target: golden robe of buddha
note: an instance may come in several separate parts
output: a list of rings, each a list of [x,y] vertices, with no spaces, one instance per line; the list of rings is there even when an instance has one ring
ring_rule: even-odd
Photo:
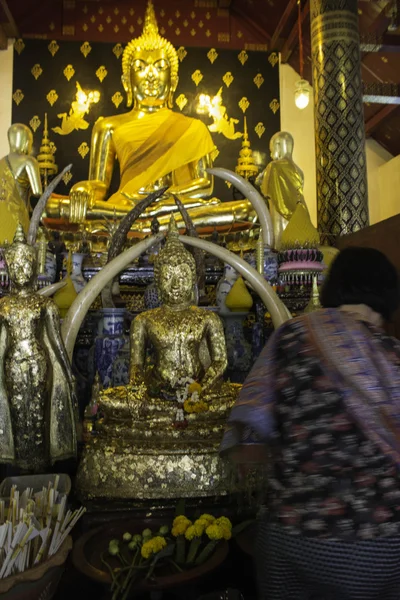
[[[29,195],[40,196],[42,192],[42,187],[38,161],[31,155],[33,140],[33,136],[30,128],[23,124],[15,123],[8,129],[8,139],[11,152],[0,160],[0,243],[13,240],[19,222],[27,235],[30,221],[29,212]]]
[[[177,210],[172,194],[179,195],[196,226],[204,226],[211,231],[216,227],[230,229],[235,222],[240,228],[256,219],[256,214],[248,200],[220,204],[219,199],[201,200],[212,194],[213,180],[206,170],[212,166],[212,158],[215,147],[208,129],[201,121],[172,111],[174,93],[178,83],[178,55],[172,44],[159,35],[152,2],[149,1],[142,35],[128,44],[122,58],[122,82],[127,95],[127,104],[134,107],[130,112],[100,119],[95,124],[92,135],[89,174],[88,180],[77,183],[72,188],[68,199],[58,200],[54,198],[48,203],[47,216],[56,218],[65,217],[71,222],[91,221],[90,228],[94,231],[99,224],[95,221],[105,217],[122,217],[133,208],[135,204],[152,191],[168,186],[168,192],[149,208],[132,229],[146,234],[150,232],[152,216],[157,216],[162,229],[168,227],[170,213]],[[108,199],[108,194],[116,159],[119,163],[121,176],[119,190]],[[177,222],[180,227],[181,218],[177,216]]]
[[[292,135],[286,132],[279,132],[270,139],[270,149],[272,161],[268,164],[266,169],[259,177],[258,181],[261,185],[261,190],[265,198],[268,198],[270,205],[270,212],[274,230],[275,248],[279,250],[281,246],[281,242],[282,234],[295,211],[299,201],[308,211],[304,197],[304,174],[294,162],[292,157],[294,145],[294,141]]]
[[[228,492],[228,467],[218,458],[218,449],[228,413],[235,400],[239,387],[223,381],[222,377],[227,365],[226,348],[222,323],[214,312],[192,305],[196,273],[194,259],[180,241],[174,220],[172,219],[166,243],[156,260],[155,276],[163,304],[160,308],[140,313],[132,323],[131,337],[130,386],[103,390],[98,409],[105,417],[97,435],[86,447],[78,473],[78,486],[83,496],[150,499],[216,495]]]

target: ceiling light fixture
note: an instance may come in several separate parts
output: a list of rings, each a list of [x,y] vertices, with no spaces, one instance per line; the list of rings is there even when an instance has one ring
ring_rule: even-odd
[[[298,21],[299,43],[300,74],[301,78],[295,85],[294,97],[296,106],[301,110],[305,109],[308,105],[310,100],[310,87],[307,81],[303,78],[304,68],[304,50],[303,46],[302,23],[302,19],[301,0],[298,0]]]

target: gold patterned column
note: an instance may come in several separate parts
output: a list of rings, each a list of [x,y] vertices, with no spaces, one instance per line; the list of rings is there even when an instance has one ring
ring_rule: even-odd
[[[333,244],[337,236],[357,231],[369,225],[365,143],[361,71],[360,45],[358,23],[357,0],[311,0],[311,20],[312,54],[315,109],[315,124],[317,167],[318,225],[322,241],[328,244]]]

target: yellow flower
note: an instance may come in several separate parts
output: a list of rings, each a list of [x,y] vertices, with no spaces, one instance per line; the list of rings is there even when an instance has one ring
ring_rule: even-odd
[[[231,532],[232,528],[232,524],[230,520],[226,517],[224,516],[220,516],[222,517],[217,518],[215,522],[216,525],[220,525],[220,526],[228,528]]]
[[[209,524],[211,524],[215,521],[215,517],[209,514],[205,513],[200,516],[199,520],[205,521]]]
[[[148,559],[151,555],[156,554],[166,547],[167,543],[164,537],[157,536],[145,542],[142,546],[141,553],[143,558]]]
[[[202,387],[199,383],[195,382],[193,382],[189,385],[188,390],[188,394],[191,395],[196,392],[200,395],[202,391]]]
[[[210,540],[219,540],[224,539],[224,530],[225,529],[220,526],[213,524],[206,529],[206,533]]]
[[[209,408],[207,403],[202,401],[194,401],[190,399],[186,399],[183,406],[186,413],[199,413],[206,412]]]
[[[195,538],[193,537],[197,537],[196,529],[194,525],[192,525],[188,527],[185,533],[185,538],[189,541],[191,541]]]
[[[199,518],[201,519],[196,520],[194,524],[194,527],[196,532],[196,536],[199,537],[202,535],[210,523],[207,520]]]
[[[173,522],[173,526],[171,532],[174,537],[178,537],[180,535],[184,535],[186,531],[192,524],[192,522],[183,515],[176,517]]]
[[[222,535],[224,540],[230,540],[232,536],[232,534],[231,529],[221,525]]]

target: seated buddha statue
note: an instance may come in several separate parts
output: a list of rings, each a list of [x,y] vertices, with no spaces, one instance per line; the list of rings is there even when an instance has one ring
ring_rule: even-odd
[[[177,52],[170,42],[159,35],[153,6],[150,0],[146,12],[143,32],[140,37],[131,41],[125,48],[122,59],[122,82],[127,95],[127,106],[134,106],[130,112],[99,119],[94,126],[92,134],[89,173],[88,180],[77,183],[72,187],[68,198],[52,198],[47,205],[47,217],[66,218],[71,222],[86,222],[87,228],[94,230],[100,227],[99,219],[122,217],[151,192],[168,185],[168,191],[134,224],[133,229],[146,234],[151,231],[152,217],[157,216],[162,230],[167,228],[171,211],[177,210],[172,194],[178,195],[185,206],[189,211],[195,226],[206,226],[211,232],[216,228],[230,228],[236,223],[240,228],[256,219],[255,211],[247,200],[223,203],[214,198],[207,200],[201,198],[212,196],[213,180],[206,170],[211,166],[215,147],[207,127],[200,120],[172,111],[174,93],[177,87],[179,62]],[[120,182],[118,191],[109,198],[109,191],[116,159],[120,169]],[[181,226],[181,218],[177,215],[177,224]]]
[[[269,199],[271,219],[273,224],[275,244],[275,249],[280,250],[282,235],[296,209],[298,203],[302,204],[308,212],[304,197],[304,177],[303,173],[293,160],[294,141],[292,135],[286,132],[278,132],[270,139],[270,151],[272,160],[258,177],[257,181],[265,198]]]
[[[218,448],[228,413],[241,386],[224,382],[222,377],[227,365],[226,348],[222,323],[215,312],[193,305],[193,294],[196,278],[195,260],[180,241],[175,221],[172,216],[165,246],[160,252],[155,262],[155,277],[162,301],[161,307],[143,312],[134,319],[131,331],[130,385],[124,387],[110,388],[101,392],[98,411],[104,416],[97,434],[86,446],[78,472],[78,486],[82,496],[154,499],[226,494],[228,486],[228,467],[218,458]]]

